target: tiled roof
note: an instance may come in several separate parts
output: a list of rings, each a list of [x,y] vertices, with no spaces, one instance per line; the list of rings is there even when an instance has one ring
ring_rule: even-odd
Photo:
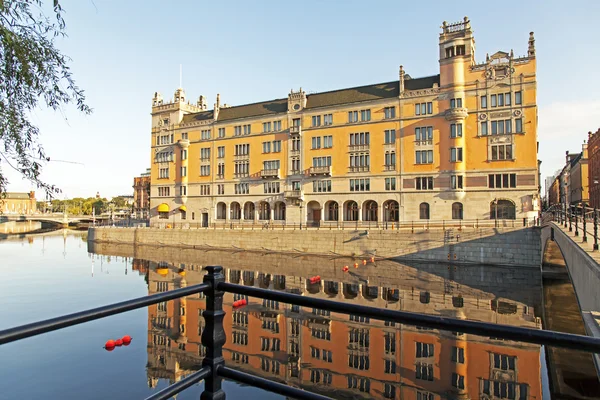
[[[323,107],[398,97],[399,93],[399,81],[391,81],[391,82],[375,84],[307,95],[307,102],[306,109]],[[287,112],[288,99],[285,98],[219,109],[218,121],[225,121]],[[415,90],[431,88],[436,84],[440,84],[440,75],[405,80],[405,90]],[[183,116],[183,123],[213,119],[214,113],[210,110]]]

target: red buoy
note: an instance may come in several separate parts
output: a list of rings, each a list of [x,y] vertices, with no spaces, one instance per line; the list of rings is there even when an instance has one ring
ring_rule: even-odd
[[[118,339],[114,341],[115,345],[116,346],[122,346],[123,342],[122,339]]]
[[[121,339],[123,344],[124,345],[126,346],[130,344],[132,340],[131,336],[127,335],[126,335]]]
[[[115,347],[115,341],[113,340],[108,340],[105,344],[104,348],[108,351],[112,351]]]
[[[343,272],[348,272],[349,268],[348,266],[345,266],[342,268]]]

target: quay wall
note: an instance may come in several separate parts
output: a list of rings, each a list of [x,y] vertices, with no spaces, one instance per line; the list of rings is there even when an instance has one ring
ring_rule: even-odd
[[[184,229],[95,227],[88,230],[88,241],[99,243],[110,243],[202,249],[238,251],[254,251],[266,253],[281,253],[303,255],[320,255],[332,257],[338,256],[364,258],[373,256],[377,259],[387,259],[446,263],[492,265],[504,265],[540,268],[542,252],[539,227],[521,228],[483,228],[466,231],[450,230],[419,231],[414,233],[383,230],[358,230],[350,231],[328,230],[298,230]]]

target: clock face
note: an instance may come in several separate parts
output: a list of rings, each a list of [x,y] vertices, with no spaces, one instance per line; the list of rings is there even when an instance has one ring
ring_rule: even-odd
[[[293,109],[297,111],[298,110],[300,109],[300,104],[295,104],[293,107]]]

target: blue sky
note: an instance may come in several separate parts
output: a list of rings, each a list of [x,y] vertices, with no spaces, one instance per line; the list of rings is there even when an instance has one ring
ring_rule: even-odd
[[[526,54],[529,31],[535,31],[538,71],[539,139],[543,178],[563,166],[565,150],[578,151],[589,130],[600,128],[600,86],[596,71],[600,61],[594,28],[600,15],[600,1],[580,1],[575,8],[558,1],[522,1],[518,7],[503,3],[430,1],[425,2],[375,1],[285,1],[263,0],[248,2],[121,0],[63,0],[69,37],[58,42],[59,48],[73,59],[72,68],[77,82],[86,92],[88,104],[95,110],[91,116],[83,116],[70,107],[59,113],[40,110],[32,116],[42,131],[42,141],[51,159],[80,162],[84,165],[52,162],[45,167],[43,178],[63,189],[62,197],[91,196],[98,192],[105,197],[131,193],[133,177],[144,171],[150,164],[150,108],[153,91],[159,91],[169,99],[179,84],[179,65],[183,64],[183,85],[189,99],[194,100],[201,94],[207,97],[210,108],[219,92],[224,103],[237,105],[286,96],[290,89],[301,87],[308,92],[329,90],[397,79],[400,63],[413,78],[438,73],[438,35],[442,21],[455,22],[469,15],[476,39],[476,59],[484,62],[486,53],[513,49],[516,55]],[[31,185],[10,172],[10,191],[30,190]]]

